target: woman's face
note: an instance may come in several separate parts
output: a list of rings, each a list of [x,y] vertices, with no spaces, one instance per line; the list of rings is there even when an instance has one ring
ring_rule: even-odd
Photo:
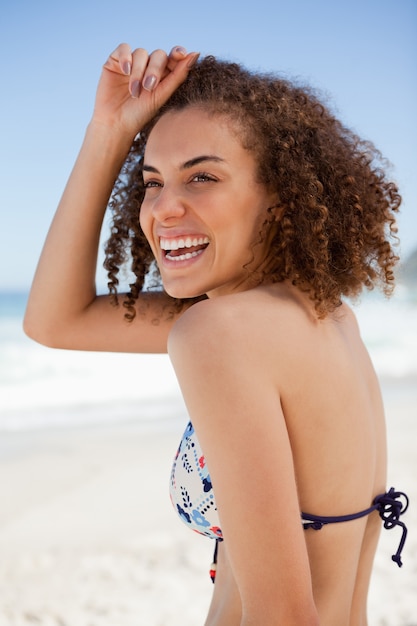
[[[246,264],[251,263],[250,270],[260,266],[265,256],[265,246],[252,246],[258,240],[261,227],[266,217],[267,208],[274,204],[274,197],[255,178],[257,164],[252,153],[244,149],[228,121],[222,116],[210,116],[199,108],[188,108],[182,111],[166,113],[157,123],[149,136],[144,157],[143,176],[146,190],[140,213],[140,223],[158,264],[165,289],[172,297],[187,298],[206,294],[211,297],[245,289],[249,286]]]

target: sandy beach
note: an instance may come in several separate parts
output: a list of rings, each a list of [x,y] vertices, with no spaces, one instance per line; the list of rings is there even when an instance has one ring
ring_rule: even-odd
[[[202,626],[211,593],[211,582],[208,575],[213,545],[211,541],[190,532],[175,516],[168,497],[168,481],[171,464],[181,433],[181,425],[175,420],[161,428],[136,423],[1,433],[0,449],[0,626]],[[383,531],[376,562],[369,602],[369,626],[417,626],[417,620],[417,418],[417,385],[415,381],[383,384],[389,436],[390,462],[388,486],[408,492],[412,503],[405,517],[409,534],[403,556],[404,567],[400,570],[391,560],[401,536],[400,530]]]

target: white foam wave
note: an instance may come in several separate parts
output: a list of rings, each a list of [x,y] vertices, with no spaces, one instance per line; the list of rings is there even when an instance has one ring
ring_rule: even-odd
[[[20,317],[0,317],[0,428],[15,429],[45,424],[97,422],[113,419],[137,419],[141,420],[162,418],[173,413],[185,412],[174,372],[167,355],[146,355],[75,352],[48,349],[34,343],[23,334]],[[400,295],[390,301],[368,296],[360,305],[354,307],[364,338],[379,376],[398,379],[410,377],[417,378],[417,302]]]

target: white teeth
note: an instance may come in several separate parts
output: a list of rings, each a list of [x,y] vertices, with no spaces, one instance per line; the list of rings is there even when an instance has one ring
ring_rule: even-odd
[[[160,243],[161,249],[166,250],[177,250],[181,248],[190,248],[194,246],[200,245],[204,245],[209,243],[209,239],[206,237],[195,238],[187,237],[184,240],[183,238],[177,239],[170,239],[160,238]]]
[[[182,261],[190,259],[199,255],[205,250],[201,249],[197,251],[193,251],[192,253],[188,252],[187,253],[175,256],[171,256],[169,253],[166,255],[166,258],[172,261],[179,262],[177,261]]]

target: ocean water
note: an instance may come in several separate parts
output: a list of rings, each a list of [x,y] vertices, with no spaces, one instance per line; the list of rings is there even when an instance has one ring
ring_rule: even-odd
[[[165,424],[184,419],[185,409],[172,367],[166,355],[143,355],[76,352],[49,349],[37,344],[26,337],[21,329],[27,294],[0,292],[0,430],[7,431],[133,420],[146,424]],[[379,377],[396,381],[406,380],[417,381],[417,295],[401,287],[390,301],[375,294],[363,297],[362,302],[354,307],[365,340]]]
[[[27,338],[22,329],[22,323],[27,297],[26,293],[10,293],[0,292],[0,430],[17,430],[50,426],[54,427],[128,420],[138,420],[146,422],[164,421],[183,416],[185,411],[175,376],[167,355],[143,355],[69,351],[46,348]]]

